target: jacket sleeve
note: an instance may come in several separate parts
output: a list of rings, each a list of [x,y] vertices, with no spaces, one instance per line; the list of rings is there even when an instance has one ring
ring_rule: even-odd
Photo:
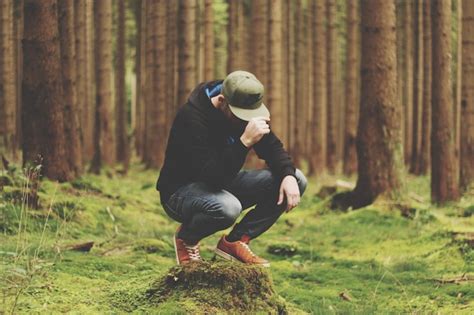
[[[281,181],[285,176],[290,175],[296,177],[295,172],[295,167],[287,151],[283,147],[282,143],[274,133],[270,131],[271,132],[262,137],[260,141],[253,146],[254,149],[258,157],[266,161],[266,163],[273,173],[277,175]]]
[[[221,188],[233,178],[241,169],[245,161],[249,149],[241,142],[240,138],[236,139],[234,143],[225,147],[223,150],[219,150],[211,145],[208,128],[198,121],[193,121],[185,130],[183,139],[184,151],[189,158],[190,162],[189,166],[193,176],[202,181],[217,189]]]

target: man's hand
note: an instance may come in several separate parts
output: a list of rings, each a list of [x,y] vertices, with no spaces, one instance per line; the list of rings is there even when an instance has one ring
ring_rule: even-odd
[[[292,209],[297,206],[300,200],[300,193],[298,185],[295,176],[289,175],[282,180],[279,193],[278,205],[282,204],[284,200],[284,197],[286,197],[287,203],[287,207],[285,211],[288,212]]]
[[[269,133],[270,129],[268,124],[269,118],[263,117],[257,117],[250,120],[247,125],[244,132],[240,138],[242,142],[245,146],[250,147],[259,141],[264,135]]]

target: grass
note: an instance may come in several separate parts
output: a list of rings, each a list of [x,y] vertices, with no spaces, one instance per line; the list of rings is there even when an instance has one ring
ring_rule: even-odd
[[[172,300],[157,304],[145,298],[147,290],[164,277],[175,264],[171,238],[177,226],[163,211],[154,184],[158,174],[154,171],[144,171],[141,165],[133,164],[126,178],[111,171],[101,176],[88,174],[72,183],[61,184],[42,180],[38,193],[41,207],[36,210],[26,207],[24,200],[10,197],[9,191],[27,189],[20,180],[14,183],[10,180],[0,193],[0,289],[0,313],[53,313],[60,312],[87,313],[146,312],[168,314],[199,312],[199,306],[188,299]],[[424,313],[467,314],[474,312],[474,287],[471,280],[452,283],[439,281],[474,274],[474,252],[471,245],[461,236],[474,232],[473,195],[464,197],[459,203],[443,207],[434,207],[429,204],[429,178],[408,178],[409,191],[417,196],[413,203],[417,213],[409,220],[389,204],[380,201],[369,207],[345,213],[329,211],[326,207],[328,202],[315,196],[322,180],[311,178],[300,206],[284,216],[266,233],[252,243],[252,248],[273,263],[270,271],[275,290],[291,307],[291,313],[334,314]],[[212,252],[221,232],[202,241],[203,257],[209,261],[213,256]],[[72,245],[94,241],[91,252],[79,252],[68,250]]]

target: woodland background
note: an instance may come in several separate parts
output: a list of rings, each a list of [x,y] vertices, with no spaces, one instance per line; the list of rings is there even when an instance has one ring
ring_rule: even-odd
[[[163,160],[169,130],[176,112],[199,82],[223,78],[237,68],[253,72],[266,88],[264,101],[271,111],[271,127],[309,180],[309,188],[298,210],[284,218],[254,246],[272,259],[276,292],[285,299],[289,310],[316,313],[361,312],[472,311],[474,212],[474,0],[468,0],[142,0],[0,0],[0,151],[3,163],[0,172],[0,215],[3,297],[6,312],[35,310],[99,312],[110,311],[153,311],[157,307],[168,312],[225,311],[212,303],[213,298],[197,300],[191,295],[144,299],[145,288],[156,275],[164,276],[174,262],[170,237],[175,229],[162,210],[154,185]],[[265,166],[252,151],[246,162],[247,169]]]

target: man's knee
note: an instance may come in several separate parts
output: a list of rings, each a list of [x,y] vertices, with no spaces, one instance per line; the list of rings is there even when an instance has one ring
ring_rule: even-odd
[[[242,210],[242,206],[239,200],[232,194],[226,191],[222,191],[224,192],[219,197],[219,202],[217,208],[213,211],[216,211],[216,215],[222,223],[223,228],[229,227],[233,225],[239,216]]]
[[[295,175],[296,175],[298,185],[299,187],[301,197],[302,196],[307,186],[307,180],[305,176],[300,169],[296,169]]]
[[[266,170],[262,170],[259,175],[260,179],[260,181],[263,185],[264,186],[269,187],[273,187],[276,183],[279,187],[280,182],[277,182],[271,172],[272,171]],[[304,195],[303,194],[306,189],[307,185],[307,180],[305,176],[300,169],[296,168],[295,173],[300,192],[300,195]]]

